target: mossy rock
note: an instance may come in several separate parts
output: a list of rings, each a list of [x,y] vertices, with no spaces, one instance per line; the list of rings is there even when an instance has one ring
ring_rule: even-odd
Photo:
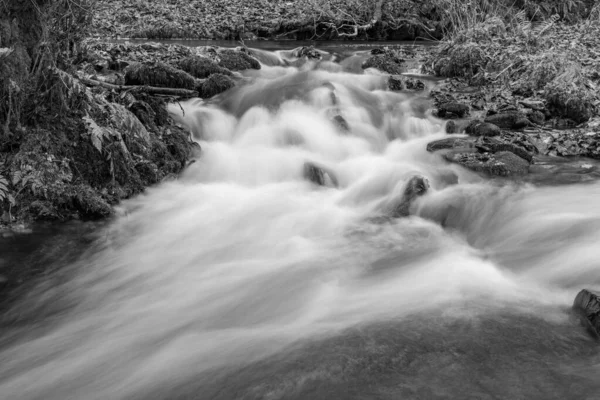
[[[218,53],[219,62],[218,64],[222,67],[232,71],[240,71],[250,69],[254,69],[258,70],[262,68],[259,61],[244,52],[232,50],[224,50]]]
[[[206,57],[196,56],[188,57],[182,60],[178,64],[179,68],[193,76],[201,79],[206,78],[213,74],[217,73],[223,75],[230,76],[233,74],[229,70],[220,66],[214,61]]]
[[[374,55],[369,58],[363,63],[362,68],[364,69],[371,68],[375,68],[383,72],[395,75],[399,75],[406,71],[404,64],[404,60],[397,57],[391,52],[387,52],[383,54]]]
[[[591,86],[590,82],[585,76],[580,66],[573,64],[560,75],[545,86],[545,97],[550,109],[562,116],[573,120],[577,123],[582,123],[587,121],[593,116],[595,108],[594,104],[595,100],[595,95],[589,87]]]
[[[194,77],[184,71],[175,68],[167,64],[160,62],[153,63],[134,63],[128,66],[125,70],[125,85],[146,85],[159,87],[194,89],[195,85],[195,81]]]
[[[234,81],[230,77],[220,74],[213,74],[203,82],[198,88],[199,95],[203,98],[209,98],[221,93],[235,86]]]

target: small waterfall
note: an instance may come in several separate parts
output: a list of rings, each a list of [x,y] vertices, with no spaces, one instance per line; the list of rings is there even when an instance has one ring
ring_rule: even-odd
[[[244,73],[249,81],[207,102],[197,99],[169,106],[173,116],[191,131],[203,154],[176,181],[165,183],[121,205],[120,216],[104,231],[105,240],[73,266],[73,276],[59,289],[75,304],[49,326],[43,326],[0,348],[0,399],[101,399],[324,398],[317,384],[311,398],[299,394],[316,379],[329,379],[340,395],[327,398],[380,398],[365,390],[380,381],[366,379],[363,387],[345,393],[335,382],[345,381],[341,371],[353,371],[351,355],[335,373],[308,363],[304,375],[288,375],[295,354],[310,354],[313,361],[343,345],[347,332],[388,322],[398,334],[396,344],[376,350],[378,341],[355,347],[383,357],[410,355],[405,368],[419,370],[435,381],[436,371],[460,353],[477,360],[481,355],[468,353],[480,340],[472,327],[483,317],[493,320],[494,333],[505,340],[498,346],[489,332],[482,333],[501,355],[487,354],[479,362],[491,362],[512,349],[510,332],[517,320],[529,333],[555,326],[573,351],[564,350],[550,333],[531,357],[549,365],[559,361],[581,380],[583,375],[572,372],[593,358],[582,348],[590,343],[575,334],[564,333],[568,318],[564,312],[577,288],[600,285],[599,251],[600,233],[600,185],[549,187],[490,183],[425,151],[427,142],[444,136],[443,122],[431,116],[427,94],[388,92],[386,77],[356,71],[357,54],[338,63],[333,57],[299,66],[285,66],[291,52],[256,52],[264,68]],[[411,204],[406,218],[379,219],[404,193],[413,176],[425,177],[431,188]],[[306,162],[318,165],[335,177],[335,184],[320,187],[303,178]],[[514,370],[538,380],[540,388],[559,375],[537,373],[524,360]],[[439,335],[446,323],[460,327],[454,343]],[[384,367],[375,356],[360,371]],[[428,394],[404,397],[398,388],[393,398],[439,398]],[[512,375],[500,375],[502,389],[512,386]],[[326,343],[316,355],[303,343]],[[463,370],[465,379],[476,370]],[[530,317],[541,321],[527,326]],[[271,376],[283,377],[273,384]]]

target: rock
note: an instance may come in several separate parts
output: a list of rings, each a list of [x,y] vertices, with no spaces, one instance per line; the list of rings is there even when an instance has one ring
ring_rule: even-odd
[[[470,153],[450,152],[444,155],[445,159],[450,162],[456,163],[466,168],[476,172],[482,172],[490,175],[503,177],[523,175],[529,173],[529,162],[511,152],[506,151],[502,151],[494,154],[490,153]]]
[[[451,149],[470,150],[475,151],[475,145],[472,139],[467,138],[453,137],[448,138],[430,142],[427,146],[427,151],[432,152],[443,150]]]
[[[126,68],[125,73],[125,85],[146,85],[159,87],[193,89],[195,86],[195,79],[187,73],[162,62],[153,62],[149,63],[133,63]]]
[[[464,117],[465,115],[469,113],[469,106],[467,105],[455,102],[442,103],[444,104],[439,105],[438,110],[438,116],[442,118],[449,117],[451,116],[449,114],[457,115],[460,118]]]
[[[532,122],[538,125],[540,125],[544,124],[545,120],[545,116],[543,112],[535,110],[533,110],[527,114],[527,118]]]
[[[578,313],[587,326],[590,331],[600,338],[600,294],[585,289],[580,291],[576,297],[573,304],[573,310]]]
[[[404,190],[402,197],[398,205],[393,208],[391,215],[394,218],[405,217],[409,215],[409,210],[410,206],[415,199],[425,194],[428,190],[430,186],[428,180],[421,176],[413,176],[407,183]]]
[[[330,186],[337,187],[338,182],[335,176],[332,172],[320,167],[313,163],[309,162],[305,162],[303,169],[303,177],[313,183],[319,186]]]
[[[220,66],[214,61],[208,57],[196,56],[191,56],[178,61],[177,66],[182,70],[197,78],[203,79],[208,77],[213,74],[218,73],[223,75],[232,76],[232,72]]]
[[[445,132],[448,134],[458,133],[458,127],[456,123],[453,121],[451,120],[447,122],[445,128]]]
[[[497,125],[491,123],[474,120],[468,125],[465,130],[466,133],[472,136],[482,136],[487,137],[496,136],[501,135],[502,131]]]
[[[254,69],[258,70],[261,69],[261,65],[259,61],[249,55],[245,52],[232,50],[221,50],[218,54],[219,61],[218,64],[222,67],[227,69],[231,71],[240,71],[250,69]]]
[[[519,141],[510,142],[510,138],[507,134],[505,137],[499,138],[482,137],[476,144],[476,148],[481,152],[499,153],[498,152],[508,151],[531,163],[533,160],[533,156],[537,149],[532,144]]]
[[[209,76],[197,89],[200,97],[205,98],[209,98],[221,93],[235,86],[234,81],[228,76],[216,73]]]
[[[322,57],[321,53],[312,46],[304,46],[296,49],[292,51],[293,56],[297,57],[298,58],[302,58],[306,57],[307,59],[320,60]]]
[[[404,65],[404,60],[397,57],[391,51],[387,51],[382,54],[373,55],[364,62],[361,69],[375,68],[383,72],[386,72],[390,74],[397,75],[404,73],[406,69]]]
[[[426,86],[425,86],[424,82],[418,79],[406,77],[399,75],[391,75],[388,79],[388,88],[394,91],[407,90],[420,91],[424,90]]]
[[[508,112],[505,112],[489,116],[485,118],[484,122],[490,123],[496,125],[500,128],[505,129],[521,129],[526,127],[530,125],[531,123],[526,117],[525,115],[517,111],[512,111]]]
[[[525,99],[520,101],[519,100],[519,104],[523,105],[524,107],[539,111],[543,111],[545,109],[545,105],[543,101],[541,100]]]
[[[350,130],[349,126],[347,122],[340,114],[334,116],[332,120],[335,125],[342,131],[347,132]]]

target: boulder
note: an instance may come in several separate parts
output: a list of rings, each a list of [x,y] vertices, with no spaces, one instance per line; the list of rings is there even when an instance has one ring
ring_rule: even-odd
[[[382,54],[373,55],[366,60],[362,65],[363,69],[371,68],[375,68],[383,72],[390,73],[388,74],[398,75],[406,71],[404,60],[397,57],[391,51],[387,51]]]
[[[187,73],[162,62],[153,62],[149,63],[133,63],[125,69],[125,85],[145,85],[159,87],[193,89],[195,86],[195,79]]]
[[[486,137],[497,136],[501,134],[502,130],[496,125],[491,123],[479,121],[475,120],[477,121],[473,121],[466,127],[465,132],[471,136],[479,136]]]
[[[573,309],[580,317],[590,331],[598,337],[600,337],[600,294],[589,290],[583,289],[585,290],[580,291],[576,297],[573,304]]]
[[[304,46],[296,49],[292,51],[293,56],[297,57],[298,58],[302,58],[306,57],[307,59],[320,60],[322,57],[321,53],[312,46]]]
[[[405,217],[409,215],[409,210],[410,206],[415,199],[425,194],[428,190],[430,186],[428,180],[421,176],[413,176],[407,183],[403,192],[403,194],[398,204],[393,209],[391,215],[394,218]]]
[[[214,73],[201,83],[197,88],[200,97],[205,98],[209,98],[221,93],[235,86],[234,81],[228,76],[217,73]]]
[[[207,57],[197,56],[190,56],[192,57],[187,57],[181,60],[177,63],[178,67],[182,70],[197,78],[201,79],[206,78],[215,73],[219,73],[223,75],[232,76],[232,72],[220,66],[214,61]]]
[[[438,105],[438,116],[441,118],[449,118],[454,115],[461,118],[469,113],[469,106],[461,103],[455,102],[449,102]]]
[[[485,118],[484,122],[493,124],[497,126],[502,129],[521,129],[531,125],[531,123],[524,114],[517,111],[510,111],[497,114],[491,115]]]
[[[494,153],[506,151],[510,152],[522,158],[530,163],[533,162],[533,157],[537,150],[532,144],[517,140],[513,137],[511,142],[511,137],[507,135],[506,137],[498,138],[484,137],[476,143],[476,148],[481,152],[489,152]]]
[[[492,176],[498,176],[503,177],[523,175],[529,173],[529,162],[509,151],[502,151],[495,153],[477,153],[471,152],[467,153],[455,152],[450,152],[444,155],[445,159],[450,162],[456,163],[475,172],[485,173]]]
[[[262,68],[260,62],[245,52],[232,50],[223,50],[218,53],[218,64],[222,67],[227,69],[231,71],[240,71],[250,69],[254,69],[258,70]]]

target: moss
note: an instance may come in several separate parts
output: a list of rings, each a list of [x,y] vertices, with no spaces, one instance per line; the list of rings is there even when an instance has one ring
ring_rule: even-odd
[[[202,83],[198,88],[199,93],[201,98],[209,98],[221,93],[235,86],[235,84],[232,79],[227,76],[219,74],[213,74]]]
[[[125,70],[125,83],[128,85],[146,85],[160,87],[194,89],[195,81],[193,77],[184,71],[174,68],[167,64],[160,62],[154,63],[134,63],[128,66]]]
[[[214,61],[206,57],[196,56],[191,56],[193,57],[188,57],[182,60],[178,63],[179,68],[193,76],[200,79],[206,78],[213,74],[218,73],[224,75],[230,76],[233,74],[229,70],[220,66]]]
[[[595,94],[589,89],[590,85],[589,80],[585,77],[580,66],[575,63],[571,63],[564,71],[545,86],[544,94],[547,102],[550,108],[554,108],[559,114],[571,119],[578,123],[582,123],[590,119],[594,112]]]
[[[262,69],[259,61],[244,52],[232,50],[224,50],[218,53],[219,62],[218,64],[222,67],[232,71],[238,71],[250,69]]]
[[[401,74],[406,71],[404,64],[404,60],[400,59],[391,51],[388,51],[383,54],[374,55],[369,58],[363,63],[362,68],[364,69],[371,68],[375,68],[381,71],[386,72],[390,74],[397,75]]]

